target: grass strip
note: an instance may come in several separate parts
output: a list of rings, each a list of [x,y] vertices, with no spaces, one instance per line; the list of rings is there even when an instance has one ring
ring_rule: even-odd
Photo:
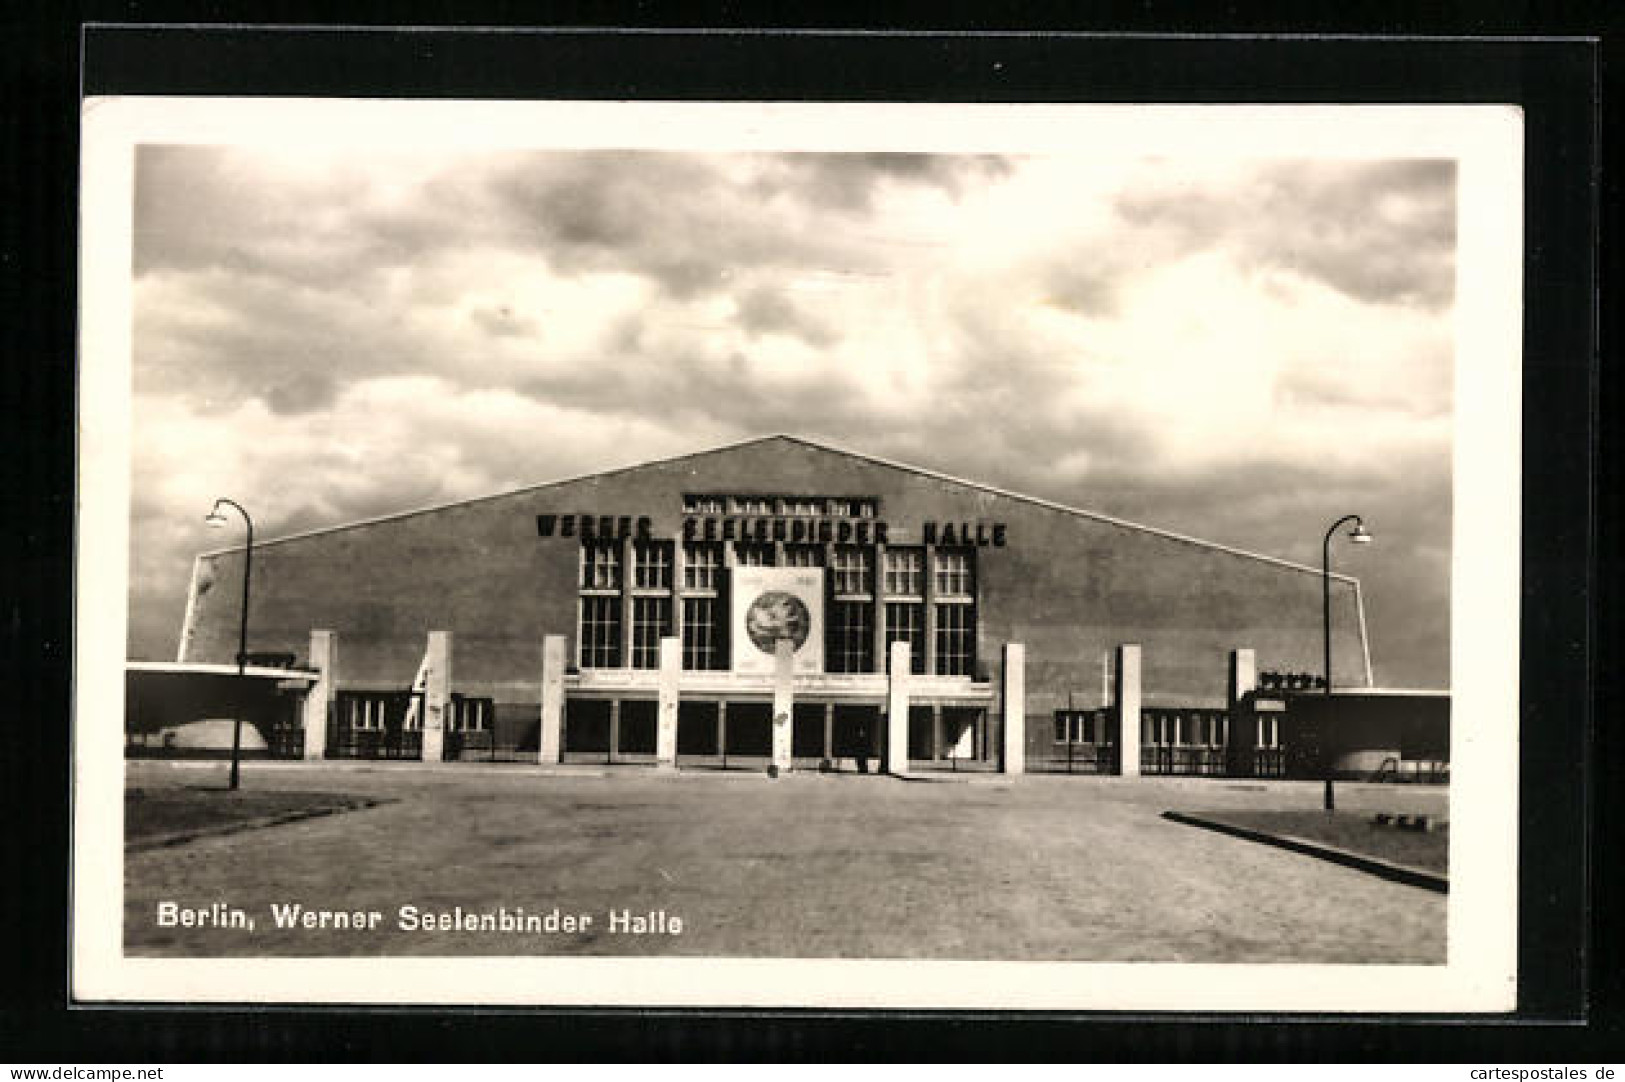
[[[196,839],[266,828],[390,803],[389,799],[322,792],[260,792],[201,787],[175,787],[148,790],[130,789],[125,796],[125,849],[135,851],[181,845]]]
[[[1164,811],[1163,818],[1312,856],[1396,881],[1444,893],[1448,892],[1447,863],[1447,839],[1443,834],[1422,835],[1433,839],[1432,843],[1395,842],[1383,834],[1399,832],[1369,825],[1369,821],[1344,813],[1306,812],[1260,812],[1256,813]],[[1427,867],[1396,859],[1395,852],[1406,854],[1423,853],[1427,858]],[[1362,835],[1353,825],[1364,827],[1368,832]]]

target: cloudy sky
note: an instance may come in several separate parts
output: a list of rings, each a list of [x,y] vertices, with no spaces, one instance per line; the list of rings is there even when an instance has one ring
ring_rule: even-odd
[[[222,542],[200,522],[217,494],[247,503],[263,538],[699,449],[775,431],[796,433],[1240,547],[1316,565],[1325,526],[1345,512],[1362,512],[1379,543],[1336,551],[1337,566],[1363,579],[1377,682],[1398,687],[1447,685],[1456,171],[1448,160],[1230,160],[1062,155],[603,152],[277,152],[145,145],[136,156],[134,417],[130,656],[173,658],[192,555]]]

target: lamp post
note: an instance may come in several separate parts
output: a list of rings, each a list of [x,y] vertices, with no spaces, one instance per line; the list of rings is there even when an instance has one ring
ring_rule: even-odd
[[[243,517],[246,528],[246,542],[242,583],[242,597],[237,658],[238,674],[238,703],[234,721],[229,788],[234,791],[239,787],[242,716],[247,697],[244,692],[251,564],[253,551],[253,525],[251,517],[241,505],[228,498],[218,498],[204,521],[213,529],[223,528],[228,521],[221,509],[223,505],[233,508]]]
[[[1331,607],[1330,598],[1330,545],[1333,537],[1342,525],[1352,522],[1353,526],[1346,536],[1354,544],[1369,544],[1372,540],[1371,534],[1367,532],[1359,515],[1350,513],[1333,523],[1324,536],[1322,572],[1323,603],[1324,692],[1327,708],[1323,713],[1323,727],[1329,722],[1332,688]],[[1327,760],[1324,765],[1325,772],[1323,806],[1329,812],[1335,808],[1331,764]],[[1320,752],[1325,755],[1325,739],[1322,738]]]

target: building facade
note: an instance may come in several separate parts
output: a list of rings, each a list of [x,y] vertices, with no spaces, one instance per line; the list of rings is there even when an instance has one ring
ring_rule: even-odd
[[[1229,715],[1254,660],[1281,670],[1321,667],[1321,571],[794,437],[776,436],[491,497],[263,542],[254,548],[250,639],[253,650],[294,652],[325,675],[312,694],[325,730],[314,753],[454,756],[477,749],[518,758],[790,764],[831,768],[1022,766],[1095,755],[1103,768],[1131,771],[1146,747],[1205,747],[1229,763]],[[243,553],[235,548],[196,559],[178,661],[229,663],[235,654]],[[1334,685],[1368,686],[1371,675],[1358,582],[1331,577]],[[1124,741],[1123,710],[1138,708]]]

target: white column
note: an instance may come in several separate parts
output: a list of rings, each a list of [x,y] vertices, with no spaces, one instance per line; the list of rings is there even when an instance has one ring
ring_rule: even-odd
[[[303,758],[307,760],[324,759],[327,736],[327,726],[336,692],[337,635],[332,630],[311,630],[308,667],[320,671],[320,676],[308,690],[303,706]]]
[[[683,538],[677,537],[672,542],[671,581],[671,610],[670,633],[681,641],[684,635],[683,620],[683,602],[682,591],[685,577],[686,553]]]
[[[539,764],[555,764],[561,761],[564,714],[564,678],[566,666],[566,638],[561,635],[546,635],[543,640],[540,721],[538,759]]]
[[[1237,776],[1250,776],[1254,771],[1254,749],[1261,745],[1256,726],[1247,724],[1242,705],[1247,695],[1256,689],[1256,662],[1254,649],[1235,649],[1230,652],[1228,700],[1230,719],[1225,728],[1226,764],[1228,773]]]
[[[428,636],[428,653],[429,661],[422,717],[422,762],[437,763],[443,759],[444,733],[449,711],[451,688],[451,633],[447,631],[431,631]]]
[[[1025,678],[1024,667],[1025,649],[1022,643],[1007,643],[1004,647],[1002,682],[1003,694],[1002,772],[1009,774],[1023,774],[1025,767]]]
[[[629,669],[633,667],[632,655],[634,639],[635,605],[633,598],[633,585],[635,578],[633,539],[629,536],[620,539],[619,548],[621,565],[620,572],[621,577],[619,601],[621,614],[621,667]]]
[[[1121,644],[1117,649],[1117,696],[1119,727],[1119,773],[1123,776],[1140,776],[1141,696],[1141,647],[1137,644]]]
[[[910,698],[909,687],[911,668],[911,648],[907,640],[897,640],[890,644],[890,662],[886,754],[886,771],[900,777],[906,777],[909,773],[908,747]]]
[[[681,661],[681,639],[668,636],[660,640],[656,757],[658,766],[662,768],[675,768],[680,694]]]
[[[726,766],[727,722],[727,700],[718,700],[716,719],[716,752],[722,764]]]
[[[1230,652],[1230,677],[1229,698],[1232,708],[1241,699],[1256,688],[1256,658],[1254,649],[1237,649]]]
[[[788,638],[779,638],[775,644],[772,720],[772,764],[782,771],[790,771],[792,763],[792,742],[794,707],[793,681],[794,671],[794,642]]]

